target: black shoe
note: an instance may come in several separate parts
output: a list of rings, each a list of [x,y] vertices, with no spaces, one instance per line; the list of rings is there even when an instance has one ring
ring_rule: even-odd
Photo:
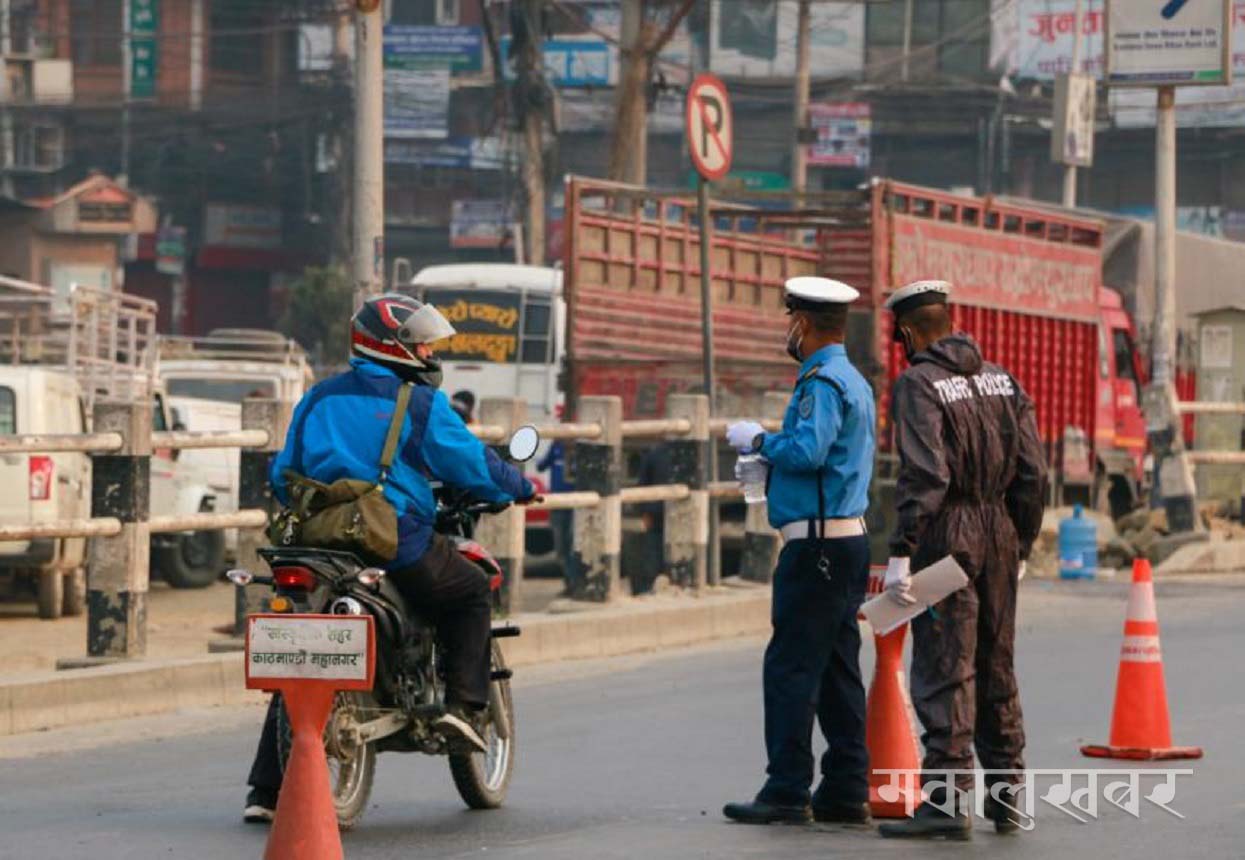
[[[247,797],[244,812],[244,822],[269,824],[274,820],[277,803],[277,797],[276,793],[256,788],[252,788]]]
[[[897,822],[882,823],[879,828],[880,835],[885,838],[936,839],[941,838],[951,840],[966,841],[971,838],[971,820],[966,813],[961,812],[951,815],[928,803],[923,803],[916,811],[913,817]]]
[[[737,822],[747,824],[809,824],[812,820],[811,807],[774,804],[759,800],[745,803],[730,803],[724,807],[723,812],[726,817]]]
[[[1021,828],[1021,818],[1023,814],[1015,811],[997,801],[991,796],[987,795],[984,800],[984,817],[993,822],[997,833],[1006,835],[1018,832]]]
[[[819,823],[851,825],[870,825],[872,820],[869,802],[845,803],[830,803],[820,804],[814,801],[812,808],[814,820]]]

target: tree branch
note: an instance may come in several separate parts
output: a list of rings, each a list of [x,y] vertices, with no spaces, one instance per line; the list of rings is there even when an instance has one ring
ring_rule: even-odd
[[[678,27],[694,7],[696,0],[683,0],[682,4],[672,15],[665,28],[650,47],[645,45],[645,49],[650,56],[655,58],[666,46],[673,37]]]

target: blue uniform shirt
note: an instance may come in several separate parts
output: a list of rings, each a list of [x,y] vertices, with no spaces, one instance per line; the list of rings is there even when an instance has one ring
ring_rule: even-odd
[[[472,435],[441,390],[415,385],[412,391],[394,459],[384,486],[384,495],[398,514],[399,549],[389,567],[399,569],[413,565],[427,549],[435,520],[435,502],[428,478],[432,477],[485,501],[509,501],[530,496],[534,489],[521,473]],[[316,384],[296,406],[284,448],[273,462],[270,476],[274,493],[283,504],[289,504],[285,475],[287,469],[326,484],[342,478],[374,480],[378,477],[380,459],[401,381],[390,369],[362,359],[351,359],[351,370]]]
[[[780,433],[766,433],[759,453],[771,463],[767,500],[769,521],[775,529],[796,521],[863,516],[866,510],[875,451],[876,408],[871,388],[848,359],[843,344],[831,344],[804,360]],[[819,511],[817,494],[818,472],[821,468],[824,512]]]

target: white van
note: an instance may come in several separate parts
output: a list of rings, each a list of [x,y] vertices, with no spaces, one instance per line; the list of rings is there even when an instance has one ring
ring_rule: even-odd
[[[90,457],[76,453],[0,454],[0,522],[9,523],[40,523],[86,518],[89,514]],[[0,435],[84,433],[86,425],[77,384],[70,374],[36,367],[0,365]],[[84,607],[86,538],[50,538],[25,541],[0,543],[0,578],[21,580],[36,577],[40,616],[47,618],[80,614]]]
[[[461,390],[471,390],[477,403],[488,397],[521,397],[527,401],[529,418],[536,423],[557,421],[563,399],[558,390],[558,375],[563,361],[566,308],[562,293],[562,271],[553,268],[508,264],[450,264],[424,268],[411,280],[411,291],[417,298],[435,305],[459,333],[438,345],[437,353],[444,369],[443,389],[450,395]]]

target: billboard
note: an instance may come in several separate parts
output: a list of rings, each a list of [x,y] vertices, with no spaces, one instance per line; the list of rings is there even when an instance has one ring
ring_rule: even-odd
[[[1106,81],[1113,86],[1202,85],[1230,84],[1232,69],[1231,60],[1232,0],[1107,0]]]
[[[824,166],[868,169],[870,164],[871,144],[871,109],[869,103],[850,102],[846,103],[816,103],[809,106],[809,121],[816,134],[816,141],[810,145],[807,163],[811,166]]]

